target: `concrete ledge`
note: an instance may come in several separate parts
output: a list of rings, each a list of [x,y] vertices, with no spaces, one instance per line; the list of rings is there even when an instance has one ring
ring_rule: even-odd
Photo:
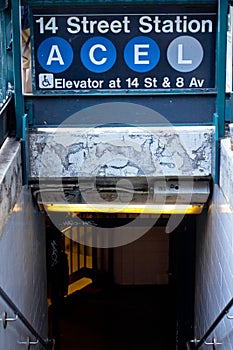
[[[20,143],[13,138],[7,138],[0,150],[0,219],[0,237],[1,237],[4,227],[7,221],[8,217],[12,210],[16,202],[22,187],[22,180],[21,157],[21,147]]]
[[[148,177],[165,176],[209,176],[212,172],[213,139],[214,127],[203,127],[131,127],[93,128],[85,129],[69,128],[45,129],[32,130],[29,135],[30,163],[30,179],[47,178],[51,179],[62,177],[68,178],[81,177],[139,177],[144,176]]]

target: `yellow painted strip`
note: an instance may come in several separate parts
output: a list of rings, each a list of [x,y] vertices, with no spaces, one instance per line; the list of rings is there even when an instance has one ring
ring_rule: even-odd
[[[118,205],[110,206],[112,205],[94,204],[47,204],[43,204],[45,210],[48,212],[64,212],[87,213],[122,213],[145,214],[200,214],[203,209],[203,205],[191,205],[179,204],[173,205],[167,204],[161,205],[155,204],[145,205],[139,204],[141,205],[127,205],[129,206]]]

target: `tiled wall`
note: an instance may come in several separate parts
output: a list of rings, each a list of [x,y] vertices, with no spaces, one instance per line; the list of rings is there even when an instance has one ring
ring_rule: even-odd
[[[9,145],[8,152],[0,152],[1,163],[0,172],[0,196],[1,219],[0,250],[0,286],[9,296],[37,331],[45,338],[47,338],[47,294],[46,277],[45,254],[45,233],[44,220],[32,201],[31,193],[27,187],[22,188],[20,164],[21,164],[19,143],[14,142]],[[26,346],[18,345],[18,341],[25,341],[28,335],[33,340],[33,336],[25,328],[19,320],[13,323],[8,323],[7,328],[3,328],[0,321],[0,349],[9,350],[20,350]],[[8,317],[14,316],[13,312],[0,296],[0,319],[3,312],[7,312]],[[37,349],[42,349],[38,345]]]
[[[197,256],[196,276],[195,327],[195,336],[200,339],[221,311],[233,296],[233,151],[230,150],[230,140],[227,138],[221,141],[221,162],[220,185],[215,185],[212,200],[207,215],[203,214],[198,220],[197,227],[197,247],[196,258]],[[225,317],[208,340],[211,340],[214,336],[218,341],[223,343],[220,348],[226,350],[233,350],[233,320],[230,320]],[[210,349],[205,344],[201,349]],[[233,315],[233,306],[229,314]]]

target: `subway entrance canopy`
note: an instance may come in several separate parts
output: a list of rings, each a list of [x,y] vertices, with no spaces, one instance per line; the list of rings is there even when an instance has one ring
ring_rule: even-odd
[[[91,187],[100,188],[111,196],[112,184],[116,185],[117,181],[129,180],[138,191],[145,188],[156,197],[158,180],[164,179],[165,203],[169,203],[169,191],[177,181],[185,185],[175,187],[181,189],[180,195],[185,204],[190,204],[190,194],[201,193],[202,203],[207,201],[209,195],[202,197],[203,189],[212,179],[218,182],[218,140],[224,133],[226,95],[225,90],[227,21],[228,15],[228,1],[100,1],[61,1],[24,0],[12,2],[14,17],[19,16],[19,5],[29,5],[30,13],[32,92],[17,94],[17,131],[25,146],[25,180],[35,188],[50,194],[45,205],[52,210],[50,200],[57,202],[53,184],[58,182],[61,189],[63,179],[68,186],[80,187],[79,181],[90,183],[89,179],[94,179]],[[21,63],[15,60],[15,87],[21,86]],[[15,23],[12,40],[20,42],[19,29]],[[91,210],[85,202],[77,210]],[[153,201],[149,204],[155,207],[161,203]],[[89,201],[94,201],[94,192],[89,197]],[[128,186],[123,186],[123,192],[129,191]],[[140,207],[139,192],[135,192]],[[132,202],[126,211],[134,208]],[[41,197],[36,196],[42,206]],[[191,187],[186,185],[191,179]],[[192,204],[201,204],[192,200]]]
[[[225,69],[223,49],[226,42],[227,17],[228,1],[112,1],[50,1],[29,0],[20,2],[30,6],[30,24],[32,51],[32,98],[26,97],[29,121],[34,126],[59,125],[72,114],[96,104],[119,101],[134,103],[147,107],[159,113],[174,125],[213,125],[215,112],[220,115],[218,108],[223,108],[225,93]],[[124,117],[115,119],[110,115],[91,118],[79,116],[78,126],[100,125],[119,123],[138,125],[157,125],[156,119],[145,116]],[[222,115],[219,120],[220,133],[223,133],[224,125]]]

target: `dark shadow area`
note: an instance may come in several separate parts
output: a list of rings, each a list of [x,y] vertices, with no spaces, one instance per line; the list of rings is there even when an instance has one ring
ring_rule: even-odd
[[[61,334],[61,350],[94,350],[143,349],[170,350],[175,348],[175,328],[174,303],[171,291],[168,286],[126,286],[114,285],[102,287],[93,285],[90,285],[85,288],[65,298],[61,318],[60,330]]]
[[[115,251],[115,265],[114,264],[112,250],[98,249],[90,250],[55,231],[50,227],[47,235],[48,290],[49,302],[49,337],[56,339],[56,350],[107,350],[130,349],[182,350],[186,350],[186,342],[194,337],[193,333],[195,276],[195,216],[186,216],[177,228],[170,235],[167,250],[162,256],[167,258],[169,262],[164,270],[168,275],[167,284],[124,285],[113,283],[114,269],[117,263],[117,251]],[[143,252],[136,246],[138,255],[146,258],[138,261],[138,265],[130,265],[132,277],[139,271],[143,277],[157,261],[152,259],[148,262],[146,254],[150,254],[150,248]],[[130,259],[136,261],[137,255],[126,249],[123,262],[130,263]],[[153,240],[155,234],[159,235],[159,229],[147,237],[150,244],[162,244]],[[79,284],[84,279],[88,279],[90,284]],[[157,255],[164,246],[160,245],[160,250],[152,252]],[[142,269],[147,260],[148,269]],[[134,266],[140,266],[142,270],[136,270]],[[140,244],[145,243],[142,237]],[[64,253],[68,258],[64,260]]]

